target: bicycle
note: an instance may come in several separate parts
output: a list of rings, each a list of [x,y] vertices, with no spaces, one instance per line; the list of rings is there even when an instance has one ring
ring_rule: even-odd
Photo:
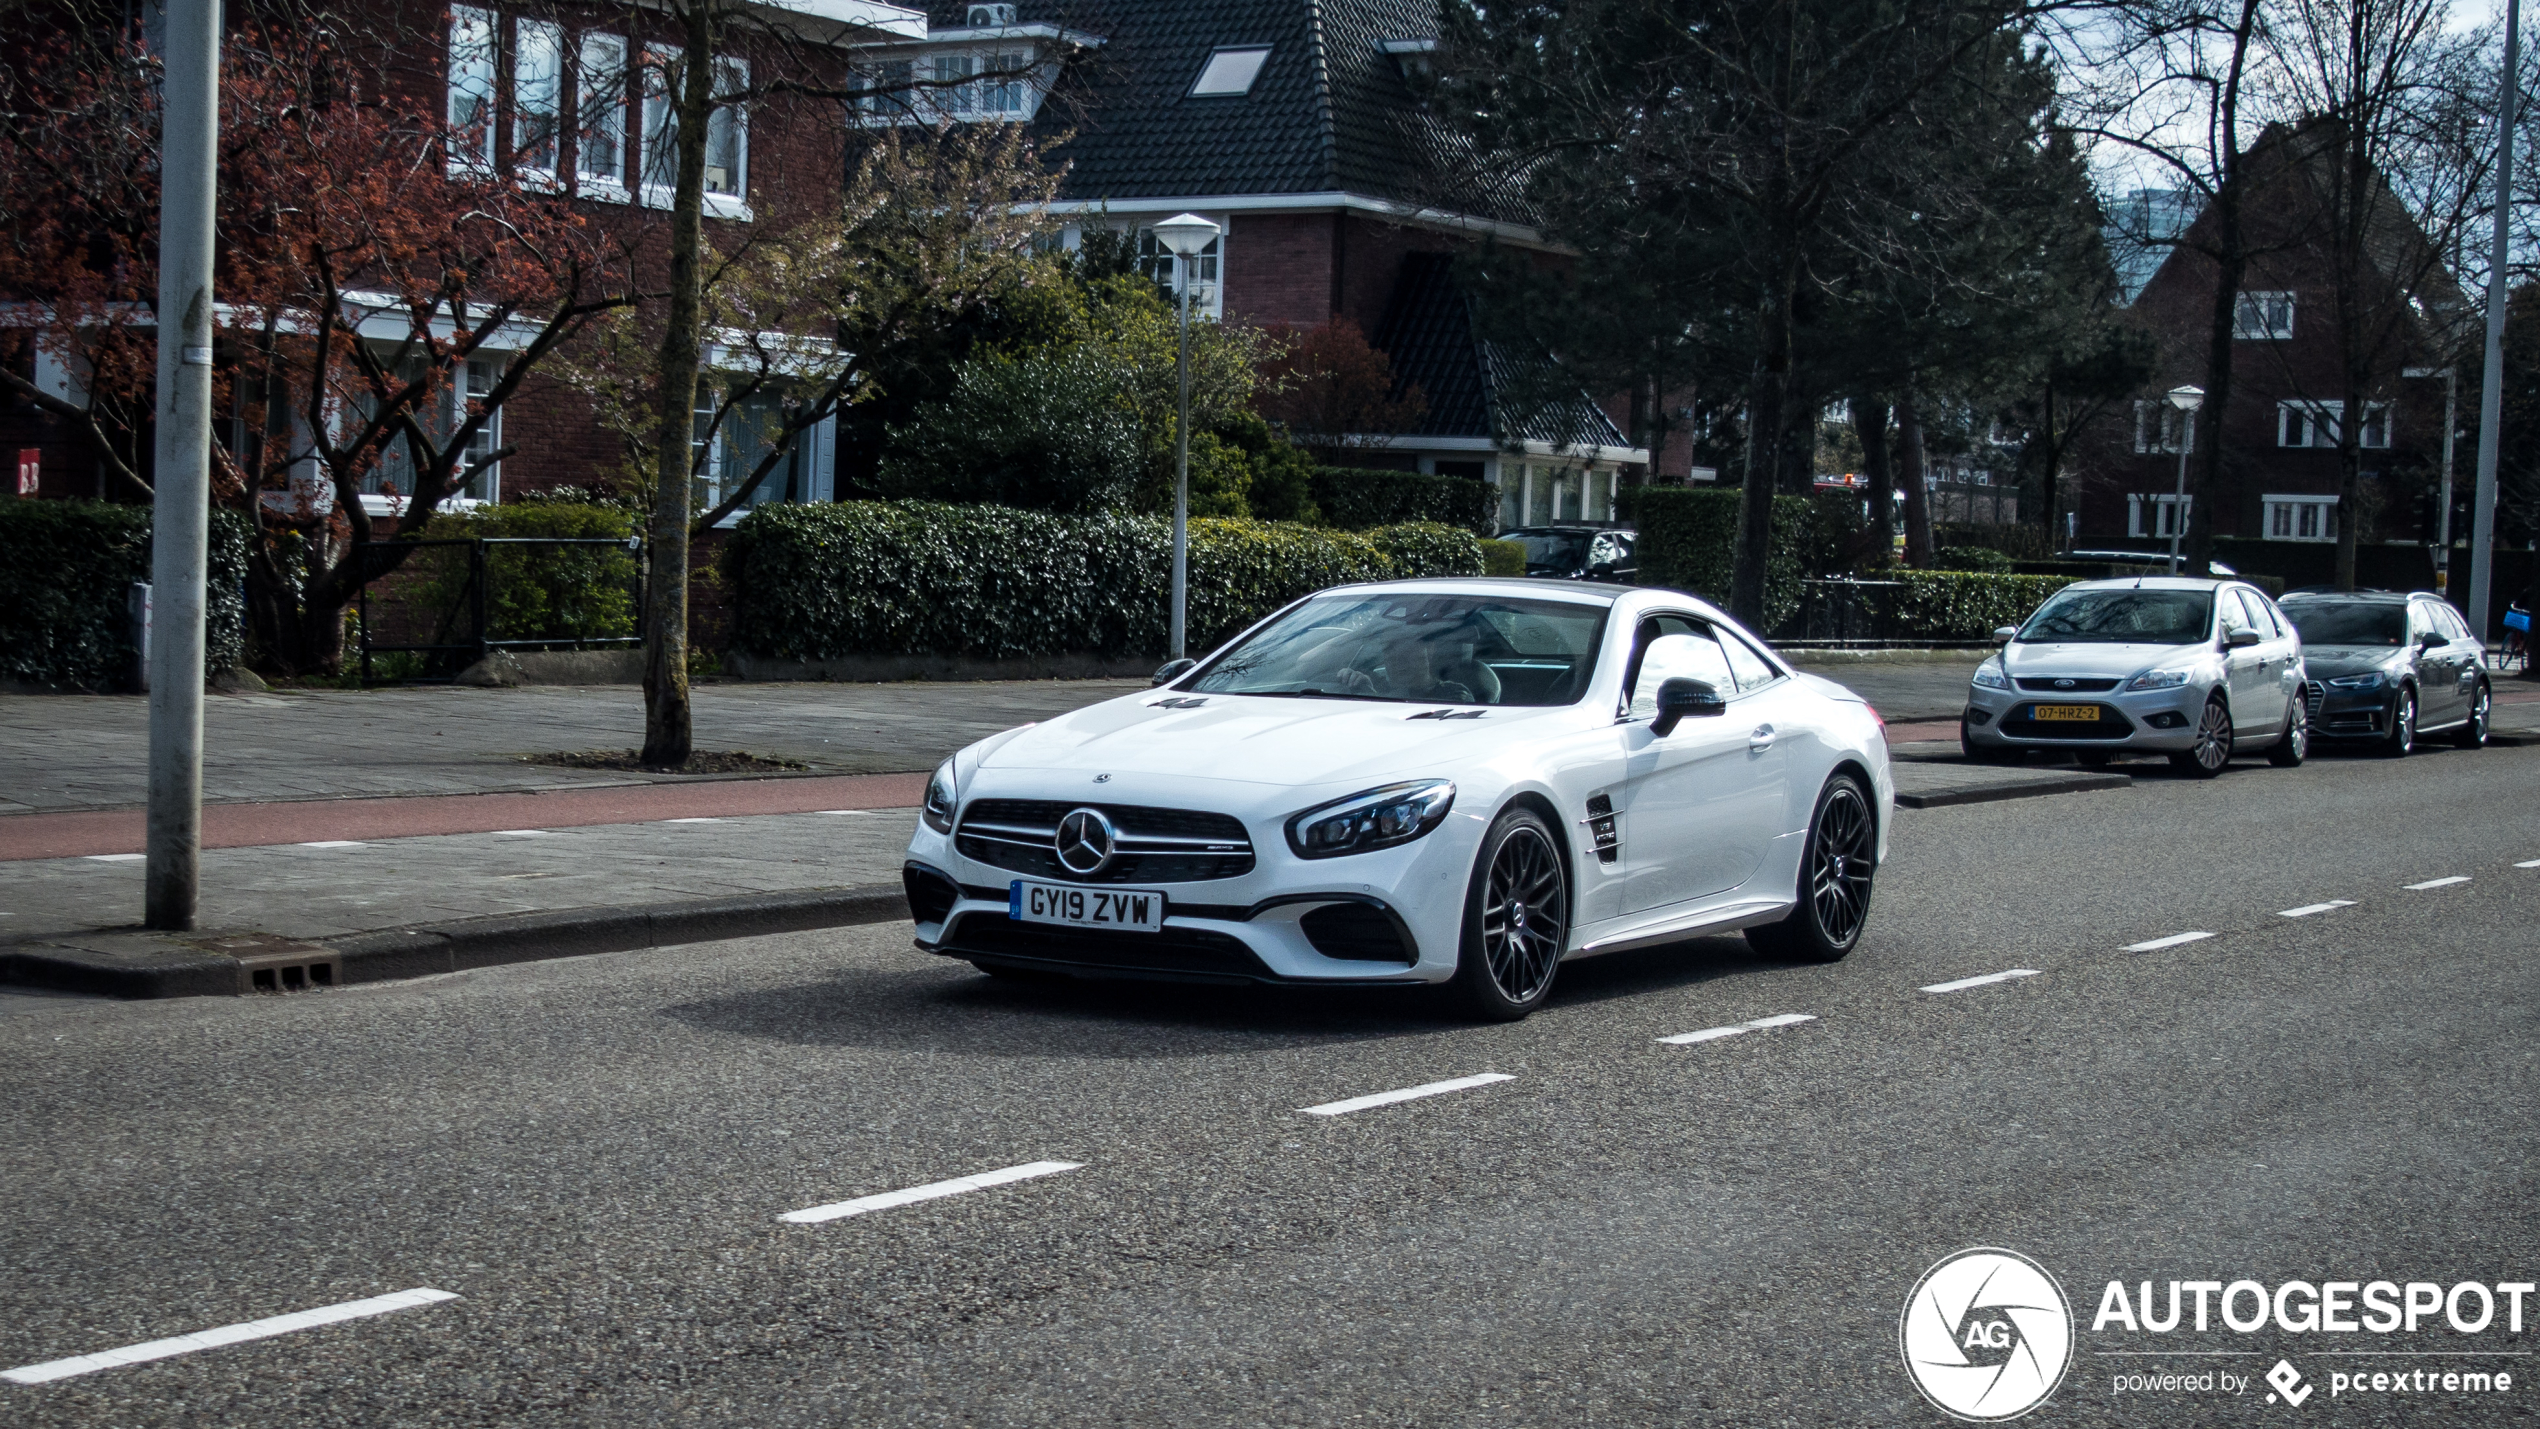
[[[2532,623],[2531,613],[2518,602],[2511,602],[2503,619],[2505,630],[2499,649],[2493,660],[2493,668],[2500,673],[2519,669],[2528,674],[2530,666],[2529,642]]]

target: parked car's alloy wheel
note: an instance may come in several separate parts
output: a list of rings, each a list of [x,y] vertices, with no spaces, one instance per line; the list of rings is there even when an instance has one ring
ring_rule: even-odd
[[[2188,774],[2202,778],[2216,777],[2226,769],[2232,756],[2234,733],[2227,706],[2218,694],[2208,701],[2199,719],[2192,749],[2170,755],[2173,765]]]
[[[2285,717],[2285,732],[2268,753],[2269,762],[2276,767],[2289,768],[2300,766],[2306,758],[2308,742],[2307,717],[2302,699],[2297,695],[2289,701]]]
[[[1797,904],[1781,921],[1748,929],[1745,936],[1760,953],[1801,961],[1830,962],[1842,959],[1857,945],[1866,924],[1876,867],[1877,828],[1868,793],[1855,776],[1837,773],[1821,791],[1803,857]]]
[[[1519,807],[1502,813],[1485,838],[1472,878],[1458,968],[1451,985],[1468,1011],[1488,1020],[1515,1020],[1526,1016],[1548,996],[1567,940],[1570,906],[1566,869],[1550,828],[1535,814]]]
[[[2383,742],[2382,751],[2392,757],[2404,757],[2412,752],[2416,742],[2417,704],[2416,693],[2411,689],[2403,689],[2393,707],[2390,728]]]
[[[2460,748],[2471,749],[2481,748],[2487,743],[2491,720],[2492,693],[2486,682],[2482,679],[2476,688],[2470,716],[2455,732],[2454,741]]]

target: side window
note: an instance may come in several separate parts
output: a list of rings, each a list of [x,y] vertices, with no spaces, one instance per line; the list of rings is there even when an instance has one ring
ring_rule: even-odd
[[[2438,630],[2431,608],[2424,602],[2411,602],[2409,609],[2409,643],[2420,643],[2425,635]]]
[[[1752,691],[1781,677],[1781,673],[1737,636],[1727,631],[1719,631],[1718,637],[1737,680],[1741,692]]]
[[[2237,589],[2224,592],[2224,598],[2218,601],[2223,633],[2227,636],[2237,631],[2246,630],[2262,632],[2264,627],[2253,621]]]
[[[2274,638],[2280,634],[2266,609],[2265,600],[2254,591],[2246,589],[2238,589],[2233,592],[2242,610],[2246,627],[2264,638]]]
[[[1682,677],[1702,681],[1725,695],[1735,690],[1734,679],[1718,642],[1705,630],[1691,622],[1665,617],[1648,624],[1660,625],[1674,633],[1659,633],[1644,649],[1628,707],[1629,717],[1635,720],[1653,718],[1656,712],[1656,692],[1665,679]]]
[[[2445,604],[2437,607],[2438,615],[2450,637],[2457,641],[2466,641],[2474,639],[2462,615],[2452,606]]]

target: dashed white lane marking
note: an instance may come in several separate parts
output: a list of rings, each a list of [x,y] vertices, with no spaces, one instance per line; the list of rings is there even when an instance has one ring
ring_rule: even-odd
[[[1740,1024],[1657,1038],[1660,1043],[1676,1045],[1690,1045],[1738,1035],[1751,1030],[1762,1030],[1814,1020],[1814,1016],[1805,1014],[1783,1014],[1757,1019]]]
[[[318,849],[356,848],[365,846],[361,841],[341,840],[326,840],[299,843],[298,847]]]
[[[2037,970],[2013,969],[1996,973],[1966,978],[1923,987],[1921,991],[1932,994],[1944,994],[2009,980],[2039,975]]]
[[[1080,1169],[1081,1163],[1058,1161],[1042,1161],[786,1213],[778,1217],[781,1221],[799,1224],[813,1224],[975,1191],[995,1186]]]
[[[663,820],[660,822],[684,824],[721,822],[722,819],[715,817],[681,817]]]
[[[0,1371],[0,1378],[22,1384],[37,1384],[125,1365],[136,1364],[228,1345],[272,1337],[336,1322],[378,1315],[458,1298],[454,1293],[428,1288],[415,1289],[227,1326],[92,1354]]]
[[[1321,1116],[1337,1116],[1384,1105],[1439,1095],[1513,1079],[1511,1074],[1484,1073],[1358,1097],[1300,1109],[1303,1113]]]
[[[819,811],[825,815],[868,817],[877,815],[878,811],[865,809],[836,809]]]
[[[2514,867],[2521,869],[2540,869],[2540,858],[2516,863]]]
[[[2317,903],[2280,911],[2277,916],[2288,918],[2297,918],[2310,916],[2356,905],[2351,900],[2330,900],[2325,902]]]
[[[2472,882],[2471,876],[2450,876],[2412,884],[2404,886],[2408,891],[2423,891]]]
[[[138,861],[146,858],[146,854],[140,853],[118,853],[114,854],[86,856],[89,861],[112,862],[119,862]]]
[[[2190,931],[2125,946],[2124,951],[2133,952],[2145,952],[2159,950],[2212,938],[2216,934],[2202,931]]]
[[[520,838],[531,838],[552,836],[551,831],[539,829],[494,830],[497,836]]]

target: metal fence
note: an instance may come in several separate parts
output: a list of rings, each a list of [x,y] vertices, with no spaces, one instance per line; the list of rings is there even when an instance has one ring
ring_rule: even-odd
[[[1800,607],[1776,634],[1778,644],[1871,645],[1886,643],[1897,638],[1896,606],[1907,585],[1900,581],[1831,578],[1802,580]]]
[[[641,644],[635,625],[643,603],[642,545],[639,538],[488,538],[356,542],[353,553],[363,578],[357,616],[362,683],[446,683],[496,650],[600,648]]]

